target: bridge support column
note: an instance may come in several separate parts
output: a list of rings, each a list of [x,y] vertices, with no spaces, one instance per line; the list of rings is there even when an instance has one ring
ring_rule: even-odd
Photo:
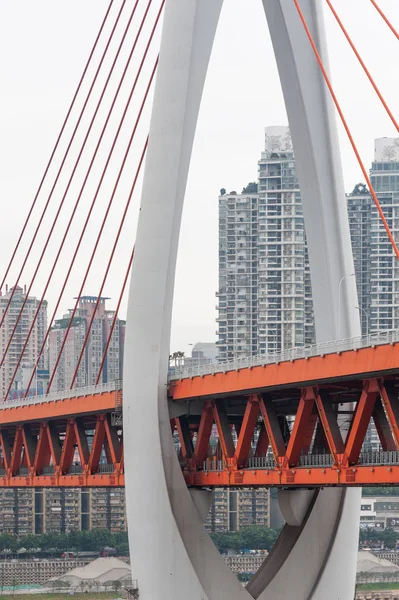
[[[275,53],[290,125],[303,206],[310,265],[317,342],[321,342],[360,335],[360,327],[355,277],[347,277],[354,272],[354,268],[339,148],[332,100],[293,1],[262,0]],[[304,517],[298,538],[288,524],[282,536],[286,543],[277,544],[272,556],[247,588],[254,596],[266,600],[294,597],[298,600],[341,600],[353,597],[355,585],[361,490],[328,489],[319,491],[315,498],[308,496],[309,508],[307,514],[304,509],[302,492],[290,491],[280,493],[282,504],[294,520],[295,508],[301,506]],[[325,65],[329,69],[324,29],[322,4],[317,0],[302,0],[301,7]]]
[[[223,0],[167,0],[159,64],[128,307],[124,378],[124,412],[127,507],[132,568],[143,600],[249,600],[254,597],[269,600],[347,600],[353,596],[355,572],[359,505],[357,492],[326,490],[311,495],[308,506],[291,512],[299,524],[287,525],[269,558],[245,590],[225,565],[202,525],[207,499],[196,495],[194,502],[185,484],[171,439],[166,392],[171,317],[176,259],[182,208],[195,129],[210,53]],[[292,2],[287,0],[263,0],[279,66],[294,144],[304,205],[318,341],[360,333],[354,280],[348,279],[340,290],[342,278],[354,271],[334,122],[325,87]],[[319,0],[303,0],[304,9],[317,42],[324,44]],[[338,322],[338,305],[341,306],[342,324]],[[290,500],[293,509],[299,500],[294,496]]]
[[[160,57],[154,101],[128,308],[124,378],[125,480],[132,570],[138,581],[141,600],[249,600],[250,596],[227,567],[203,527],[203,520],[209,506],[209,493],[194,491],[192,497],[184,481],[172,441],[166,391],[175,267],[182,208],[197,118],[210,54],[223,0],[166,0]]]

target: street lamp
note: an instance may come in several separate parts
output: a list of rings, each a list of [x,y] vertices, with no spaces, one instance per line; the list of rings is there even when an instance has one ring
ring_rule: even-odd
[[[350,274],[345,275],[340,279],[338,287],[338,337],[340,340],[341,330],[341,288],[343,281],[350,277],[354,277],[356,273],[352,273]]]
[[[369,332],[369,316],[366,310],[359,306],[356,306],[355,308],[363,312],[366,318],[366,335],[368,338]]]

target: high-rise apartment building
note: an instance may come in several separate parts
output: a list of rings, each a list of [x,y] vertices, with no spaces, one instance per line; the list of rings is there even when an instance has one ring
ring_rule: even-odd
[[[371,265],[370,260],[371,238],[371,213],[372,207],[371,196],[366,186],[362,184],[357,184],[351,194],[347,195],[347,205],[352,247],[358,297],[359,313],[361,324],[362,333],[365,334],[369,331],[369,325],[371,302],[370,290],[371,282]]]
[[[358,184],[347,198],[347,202],[360,311],[363,334],[399,328],[399,265],[371,195],[363,184]],[[399,240],[399,138],[380,138],[375,140],[375,155],[370,171],[370,179],[395,240]]]
[[[370,212],[371,220],[371,234],[370,257],[371,270],[370,277],[371,282],[370,289],[371,304],[370,309],[370,331],[377,331],[399,328],[399,268],[398,261],[373,202]],[[388,224],[395,239],[399,240],[399,138],[380,138],[375,140],[375,154],[370,173],[371,183],[377,195]]]
[[[385,330],[395,329],[399,328],[399,269],[397,260],[369,190],[364,184],[357,184],[351,194],[347,195],[347,204],[355,269],[362,334],[374,333]],[[375,140],[374,159],[370,171],[370,178],[389,226],[396,240],[399,240],[399,138],[380,138]],[[365,448],[377,450],[380,444],[378,435],[373,424],[370,424],[365,440]]]
[[[256,193],[249,193],[240,194],[233,192],[219,196],[219,257],[218,326],[218,359],[222,361],[258,354],[257,336],[257,290],[258,248],[257,244],[258,230],[258,197]]]
[[[39,307],[40,301],[35,297],[26,297],[26,290],[18,286],[10,289],[6,288],[6,293],[0,297],[0,311],[4,316],[0,337],[0,356],[5,356],[3,364],[0,370],[0,401],[5,398],[30,329],[35,315]],[[27,368],[31,371],[37,359],[47,328],[47,301],[44,301],[41,305],[14,381],[9,396],[13,397],[23,390],[23,370]],[[38,364],[38,369],[44,370],[48,368],[47,361],[47,353],[44,353]],[[6,349],[14,329],[16,329],[6,354]],[[27,300],[18,323],[16,326],[24,301]]]
[[[219,360],[223,361],[250,355],[267,353],[297,346],[314,343],[315,337],[310,273],[301,200],[289,127],[267,127],[265,138],[265,149],[259,162],[259,179],[256,193],[224,194],[219,197],[219,302],[218,333]]]
[[[97,297],[89,296],[84,296],[79,299],[79,304],[72,323],[56,372],[52,389],[56,391],[66,389],[70,386],[97,301]],[[80,387],[95,384],[109,336],[114,315],[114,311],[106,310],[105,303],[108,298],[100,298],[92,324],[91,332],[80,363],[74,387]],[[125,321],[117,319],[108,348],[107,355],[102,372],[101,382],[109,382],[122,378],[124,341],[125,333]],[[49,362],[50,374],[53,371],[70,322],[72,310],[61,319],[56,320],[49,336]]]
[[[260,354],[314,343],[314,325],[309,263],[307,253],[304,220],[300,192],[295,167],[295,161],[290,133],[288,127],[266,127],[265,149],[259,162],[259,181],[258,254],[259,258],[258,273],[258,342]]]

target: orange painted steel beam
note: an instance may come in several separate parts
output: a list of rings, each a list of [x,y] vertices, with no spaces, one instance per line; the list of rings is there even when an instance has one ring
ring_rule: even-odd
[[[184,416],[180,418],[176,418],[174,419],[180,442],[181,446],[181,456],[188,459],[192,458],[194,453],[194,449],[192,441],[192,437],[187,420]]]
[[[292,361],[253,367],[172,381],[170,385],[170,396],[174,401],[221,396],[232,396],[275,388],[288,387],[303,387],[307,385],[319,385],[324,381],[341,381],[345,379],[362,379],[376,375],[381,376],[387,373],[399,371],[399,343],[393,343],[374,347],[321,356],[300,359],[296,359]]]
[[[204,406],[199,426],[195,448],[194,457],[195,461],[199,462],[203,462],[207,455],[209,442],[213,424],[214,420],[212,402],[206,402]]]
[[[8,430],[4,425],[0,432],[0,453],[1,459],[0,487],[50,486],[54,487],[72,485],[83,486],[106,485],[117,486],[123,484],[123,462],[120,429],[111,423],[111,415],[102,413],[96,415],[96,422],[93,426],[93,416],[90,412],[86,421],[83,415],[76,417],[36,423],[32,422],[28,425],[10,425]],[[103,449],[108,461],[105,473],[100,463],[100,459]],[[89,446],[88,439],[94,427],[95,433],[93,443]]]
[[[113,473],[89,474],[85,475],[81,474],[67,475],[38,475],[33,477],[27,476],[16,476],[8,478],[5,476],[0,476],[0,487],[15,487],[19,488],[34,487],[124,487],[125,483],[125,478],[124,473],[117,471]]]
[[[259,412],[259,405],[257,397],[250,397],[247,403],[240,429],[234,455],[237,466],[240,467],[244,465],[250,449],[252,439],[254,435],[257,419]]]
[[[317,416],[313,411],[315,400],[314,394],[312,388],[304,388],[302,392],[292,431],[286,452],[286,456],[288,465],[296,465],[302,451],[308,452],[316,425]]]
[[[103,448],[105,437],[105,427],[104,425],[105,415],[101,415],[97,420],[96,425],[94,436],[92,444],[92,449],[90,457],[88,463],[89,472],[92,473],[97,471],[100,461],[101,453]]]
[[[34,472],[40,474],[43,472],[43,468],[49,464],[51,457],[51,453],[49,439],[49,432],[47,423],[42,423],[40,427],[40,431],[38,440],[37,445],[37,449],[35,458],[34,463]]]
[[[398,399],[395,395],[393,390],[389,382],[384,382],[381,380],[379,380],[380,394],[381,400],[385,410],[386,415],[397,450],[399,450],[399,429],[398,425],[399,415],[399,404]]]
[[[333,409],[326,393],[320,392],[316,393],[313,388],[313,391],[321,425],[334,463],[337,463],[337,454],[343,454],[344,450],[344,444],[337,420],[337,416]]]
[[[349,466],[357,463],[374,408],[377,395],[379,391],[378,383],[376,379],[372,379],[369,381],[365,382],[363,390],[355,411],[347,441],[345,447],[345,452]]]
[[[243,469],[236,471],[227,470],[190,473],[185,472],[184,476],[188,486],[201,487],[235,487],[239,486],[246,487],[260,486],[271,487],[315,487],[338,486],[347,487],[352,486],[397,485],[399,481],[399,465],[385,466],[367,466],[363,465],[341,469],[315,467],[309,468],[281,469]]]
[[[121,442],[114,427],[111,427],[110,420],[110,415],[108,415],[104,423],[106,435],[108,443],[109,453],[109,458],[111,463],[120,465],[122,454],[122,449]]]
[[[227,460],[233,458],[235,450],[231,429],[229,425],[227,416],[223,400],[216,402],[212,402],[212,410],[214,419],[219,435],[219,440],[224,460]]]
[[[239,417],[239,413],[232,413],[233,422],[227,422],[228,414],[224,413],[224,426],[218,425],[219,439],[218,443],[222,449],[224,461],[216,460],[211,456],[203,456],[201,461],[187,460],[183,469],[185,479],[188,485],[200,487],[229,486],[302,486],[309,487],[332,486],[399,484],[399,458],[388,454],[385,458],[380,455],[371,458],[374,463],[386,459],[387,464],[359,464],[359,460],[370,460],[367,454],[359,458],[368,426],[379,405],[384,414],[379,398],[383,398],[387,414],[386,422],[382,428],[386,439],[396,420],[396,415],[399,408],[399,395],[392,381],[385,382],[370,377],[354,387],[356,406],[350,418],[350,429],[345,445],[342,438],[331,396],[324,390],[309,386],[302,387],[291,432],[283,435],[281,421],[271,394],[250,395],[245,398],[246,404],[233,460],[223,438]],[[201,419],[202,429],[205,419],[209,420],[207,434],[203,439],[203,449],[208,443],[211,430],[210,406],[212,406],[216,422],[219,414],[215,411],[216,402],[206,401],[203,406]],[[314,446],[316,425],[320,436],[324,436],[323,444]],[[256,447],[251,446],[255,428],[258,434]],[[330,454],[318,454],[320,448],[329,448]],[[225,408],[228,403],[220,400],[216,404]],[[268,452],[269,442],[274,459],[274,464]],[[257,405],[263,420],[259,423]]]
[[[374,410],[372,415],[373,419],[381,444],[383,451],[393,451],[397,450],[390,426],[385,412],[382,404],[381,397],[377,397],[374,407]]]
[[[113,411],[115,407],[116,391],[112,391],[91,395],[83,396],[50,402],[46,402],[35,404],[29,404],[22,406],[13,406],[10,401],[10,408],[2,408],[0,411],[0,426],[21,423],[46,421],[62,417],[75,417],[81,415],[95,414]]]
[[[304,487],[399,484],[399,467],[391,456],[387,458],[392,464],[367,466],[359,464],[359,457],[367,428],[373,417],[384,451],[399,450],[399,396],[397,388],[399,369],[391,369],[389,377],[383,378],[379,372],[368,378],[358,374],[350,377],[347,382],[332,375],[337,372],[330,368],[330,377],[323,380],[319,374],[315,386],[306,381],[282,386],[269,385],[269,379],[259,393],[252,388],[205,400],[201,414],[193,412],[171,420],[171,432],[177,430],[181,444],[180,458],[185,479],[190,486],[255,486],[262,485]],[[50,403],[10,408],[0,412],[0,486],[66,486],[123,485],[124,460],[121,428],[112,424],[111,414],[115,408],[116,391]],[[346,444],[342,440],[335,407],[341,400],[341,393],[343,401],[355,403]],[[99,459],[104,449],[110,473],[102,473]],[[359,352],[334,355],[330,367],[346,355],[359,356]],[[216,452],[210,446],[211,436],[217,431],[218,435]],[[287,426],[287,415],[295,417],[291,432]],[[252,377],[256,368],[235,372],[235,378],[245,371]],[[381,347],[367,350],[371,365],[376,363],[369,357]],[[92,443],[87,442],[92,429],[95,433]],[[236,444],[231,433],[234,427],[238,437]],[[385,351],[395,350],[396,346],[386,346]],[[30,417],[26,422],[20,420],[23,415]],[[288,365],[288,369],[295,368],[295,362]],[[329,449],[329,456],[321,453]],[[319,453],[322,458],[312,460]]]
[[[285,446],[283,437],[273,405],[272,401],[266,396],[264,398],[258,397],[259,406],[263,421],[271,447],[276,465],[282,460],[285,455]]]

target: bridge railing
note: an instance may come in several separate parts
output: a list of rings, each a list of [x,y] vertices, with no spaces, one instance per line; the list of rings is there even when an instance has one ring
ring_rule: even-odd
[[[89,396],[117,390],[120,385],[120,380],[116,380],[108,383],[94,385],[54,392],[48,394],[37,396],[33,396],[25,398],[20,398],[9,400],[7,402],[0,404],[0,409],[8,409],[21,406],[53,402],[70,398]]]
[[[282,351],[241,358],[222,363],[209,364],[184,366],[177,366],[171,369],[169,380],[176,380],[191,377],[237,370],[252,367],[291,361],[299,359],[320,356],[381,345],[399,342],[399,329],[395,329],[366,335],[300,347],[296,347]]]
[[[399,342],[399,329],[376,333],[329,342],[293,348],[287,350],[237,359],[230,362],[201,365],[180,366],[176,367],[170,372],[169,379],[174,380],[196,376],[237,370],[245,368],[289,361],[358,349]],[[54,392],[48,394],[10,400],[0,405],[0,410],[21,406],[53,402],[70,398],[81,397],[114,391],[120,389],[121,383],[119,379],[108,383]]]

